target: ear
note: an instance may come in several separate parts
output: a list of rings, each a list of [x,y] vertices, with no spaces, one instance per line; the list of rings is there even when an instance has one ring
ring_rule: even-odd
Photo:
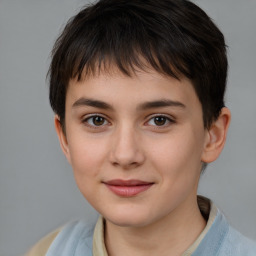
[[[69,163],[70,163],[70,156],[68,143],[66,135],[60,122],[60,120],[58,116],[56,114],[54,119],[55,125],[55,127],[59,140],[61,148]]]
[[[220,154],[225,144],[227,133],[231,119],[231,114],[229,109],[225,107],[223,108],[222,108],[221,112],[217,120],[211,125],[210,129],[207,130],[203,154],[202,155],[202,162],[208,163],[212,162],[216,160]]]

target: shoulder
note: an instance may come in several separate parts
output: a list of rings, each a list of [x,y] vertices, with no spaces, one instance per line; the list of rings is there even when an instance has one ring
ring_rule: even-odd
[[[46,254],[48,256],[52,256],[61,255],[65,256],[76,255],[81,255],[84,253],[89,256],[92,252],[92,247],[93,235],[95,223],[90,223],[83,221],[75,221],[66,225],[58,234],[52,243]]]
[[[86,251],[88,254],[91,253],[92,247],[92,242],[93,234],[95,223],[90,223],[83,221],[74,221],[67,224],[63,227],[51,233],[42,239],[30,250],[26,256],[32,256],[45,255],[49,256],[64,255],[80,255],[79,251]]]
[[[224,255],[241,256],[239,255],[248,256],[255,256],[256,254],[256,242],[246,237],[232,227],[229,227],[229,229],[221,246],[219,254],[220,256]]]
[[[222,212],[212,203],[211,206],[211,211],[209,219],[207,225],[207,231],[204,236],[200,243],[192,255],[195,256],[206,256],[204,255],[211,256],[256,256],[256,243],[249,239],[244,236],[232,227],[230,225],[228,221]]]
[[[58,229],[50,233],[37,242],[29,251],[26,255],[27,256],[45,255],[50,246],[60,231],[62,229]]]

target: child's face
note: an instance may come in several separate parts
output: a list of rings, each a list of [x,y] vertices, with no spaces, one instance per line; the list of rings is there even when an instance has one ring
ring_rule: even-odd
[[[94,208],[108,220],[115,224],[129,226],[144,226],[153,223],[166,217],[175,212],[187,211],[196,204],[196,194],[201,168],[201,162],[206,142],[208,136],[203,124],[202,109],[201,105],[190,81],[185,79],[179,81],[173,78],[163,76],[153,71],[149,73],[142,72],[131,78],[117,72],[112,75],[103,74],[80,82],[71,81],[66,95],[66,137],[61,133],[63,150],[73,168],[76,181],[81,192]]]

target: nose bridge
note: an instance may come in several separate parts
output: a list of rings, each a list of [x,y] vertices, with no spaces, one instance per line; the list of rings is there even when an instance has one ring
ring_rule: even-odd
[[[111,161],[116,165],[123,166],[121,167],[128,168],[134,166],[140,165],[144,160],[143,152],[140,143],[140,138],[139,133],[134,126],[130,124],[124,123],[117,127],[113,135],[112,142],[112,144]]]

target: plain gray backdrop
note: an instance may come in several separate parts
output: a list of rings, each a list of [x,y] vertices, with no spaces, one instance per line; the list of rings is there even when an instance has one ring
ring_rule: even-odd
[[[53,122],[53,115],[48,102],[48,87],[45,79],[50,59],[50,53],[53,43],[66,21],[80,9],[88,1],[76,0],[0,0],[0,184],[0,256],[7,256],[21,255],[40,238],[57,227],[73,219],[82,218],[91,220],[96,218],[96,214],[81,195],[76,186],[71,169],[61,152],[55,132]],[[208,167],[200,182],[199,193],[209,197],[222,209],[234,227],[246,235],[256,239],[256,77],[256,0],[197,0],[196,2],[210,15],[226,36],[227,41],[230,67],[226,103],[232,112],[232,122],[229,133],[226,146],[220,158]]]

